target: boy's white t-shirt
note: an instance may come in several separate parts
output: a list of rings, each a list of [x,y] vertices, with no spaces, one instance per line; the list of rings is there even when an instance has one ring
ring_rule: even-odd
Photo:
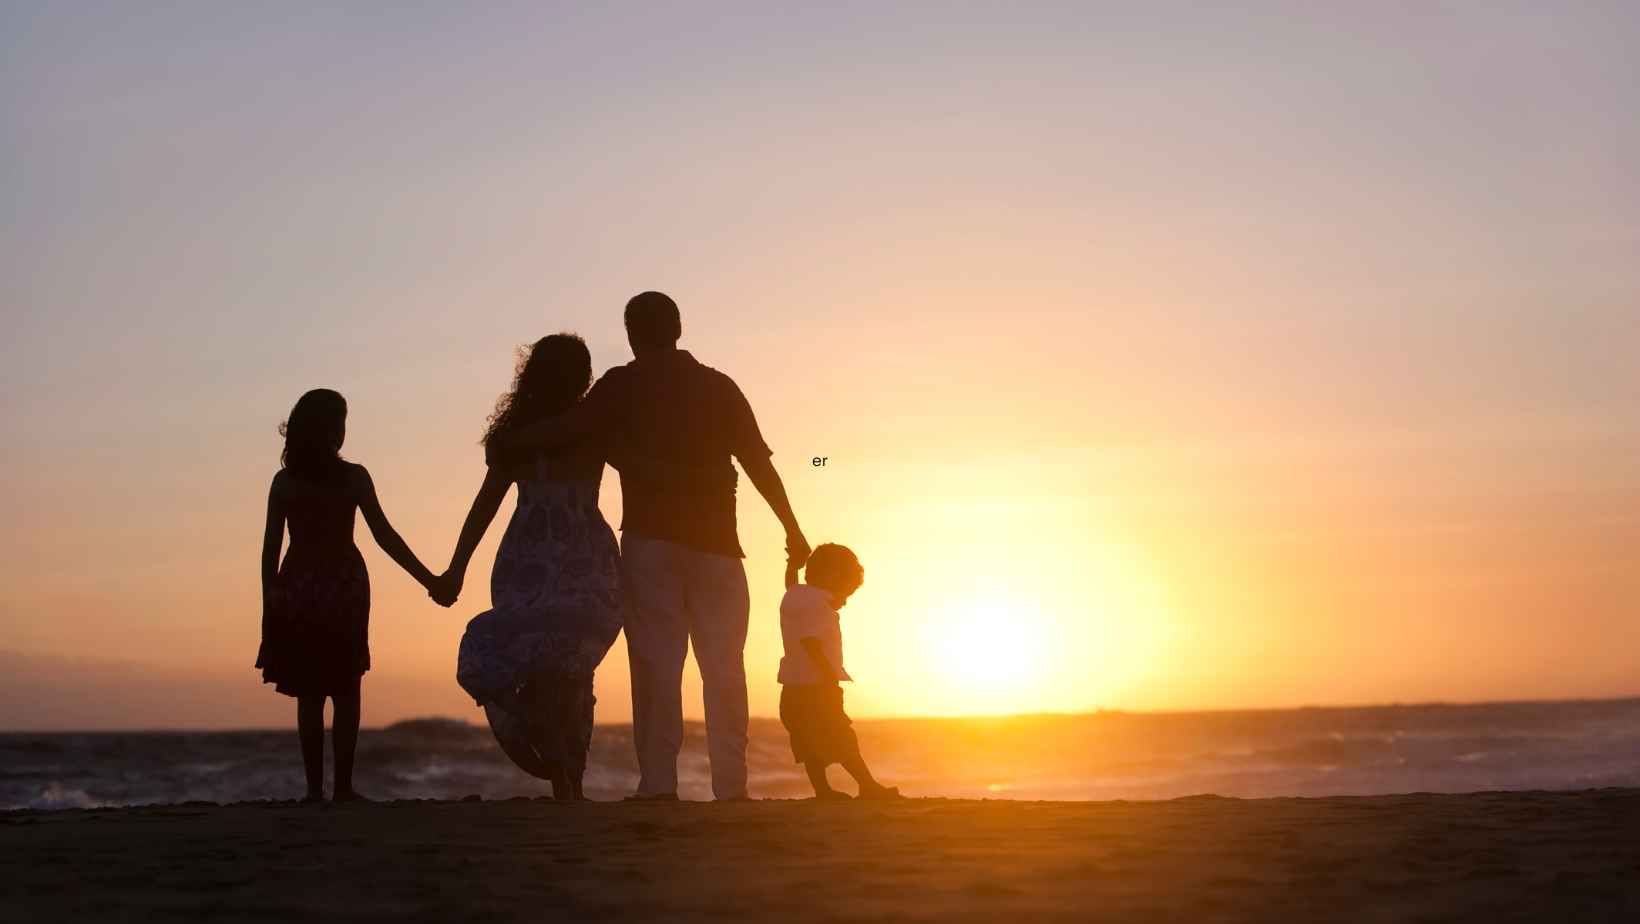
[[[811,585],[796,584],[787,591],[780,604],[780,619],[784,653],[779,665],[778,682],[784,685],[820,684],[826,681],[802,645],[802,639],[813,638],[819,641],[821,650],[841,680],[852,680],[843,667],[840,619],[829,592]]]

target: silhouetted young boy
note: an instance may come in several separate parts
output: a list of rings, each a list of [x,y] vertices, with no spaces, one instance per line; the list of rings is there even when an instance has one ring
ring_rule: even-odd
[[[815,549],[807,562],[806,583],[797,584],[798,566],[789,562],[785,580],[787,590],[780,607],[784,652],[777,677],[782,686],[779,715],[790,737],[794,760],[804,765],[818,800],[847,799],[847,795],[834,790],[826,779],[826,767],[840,763],[859,785],[859,799],[901,799],[898,789],[881,785],[872,777],[860,754],[856,735],[844,710],[840,681],[851,680],[843,665],[839,610],[863,582],[863,569],[852,551],[837,544],[824,544]]]

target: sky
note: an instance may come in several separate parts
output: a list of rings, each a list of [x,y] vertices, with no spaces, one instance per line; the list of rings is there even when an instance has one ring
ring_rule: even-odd
[[[352,407],[345,455],[371,468],[388,515],[423,559],[441,571],[483,470],[478,438],[521,345],[560,329],[585,335],[599,370],[629,360],[619,313],[630,294],[660,288],[682,306],[685,348],[734,377],[751,400],[809,539],[852,545],[868,575],[843,617],[855,716],[1233,708],[1640,695],[1640,481],[1640,171],[1640,8],[1625,3],[885,4],[65,4],[0,2],[0,363],[0,657],[9,679],[0,728],[271,726],[295,710],[257,676],[260,530],[283,417],[305,389],[338,387]],[[429,715],[481,718],[452,679],[463,624],[488,604],[487,574],[511,500],[473,562],[462,602],[440,610],[359,531],[375,594],[365,724]],[[749,489],[740,504],[754,612],[746,656],[753,714],[775,714],[782,531]],[[617,642],[597,678],[600,722],[630,717],[625,642]],[[688,668],[685,711],[700,716],[699,682]],[[606,476],[603,507],[618,522],[619,484]]]

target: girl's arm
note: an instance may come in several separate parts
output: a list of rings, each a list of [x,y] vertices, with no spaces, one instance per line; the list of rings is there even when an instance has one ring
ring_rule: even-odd
[[[263,603],[263,627],[266,634],[273,592],[276,582],[285,526],[283,487],[283,472],[275,475],[270,486],[261,563],[261,576]]]
[[[460,592],[469,561],[496,514],[513,480],[503,473],[500,467],[492,466],[486,469],[485,477],[476,494],[462,529],[448,569],[440,578],[444,600],[435,594],[435,599],[442,604],[446,598],[453,603]]]
[[[388,521],[381,507],[370,475],[363,466],[357,466],[356,471],[359,509],[363,514],[372,534],[380,548],[424,587],[430,587],[435,577],[420,561]]]

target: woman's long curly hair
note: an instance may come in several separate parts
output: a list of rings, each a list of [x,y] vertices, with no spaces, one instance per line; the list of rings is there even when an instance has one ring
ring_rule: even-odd
[[[345,438],[347,403],[342,394],[330,389],[313,389],[302,395],[278,430],[285,440],[280,466],[305,480],[320,481],[333,477],[341,468],[340,450]]]
[[[592,376],[590,353],[583,339],[572,333],[558,333],[541,338],[527,349],[520,348],[513,388],[498,399],[482,441],[487,446],[499,435],[512,428],[562,413],[576,404],[590,387]]]

